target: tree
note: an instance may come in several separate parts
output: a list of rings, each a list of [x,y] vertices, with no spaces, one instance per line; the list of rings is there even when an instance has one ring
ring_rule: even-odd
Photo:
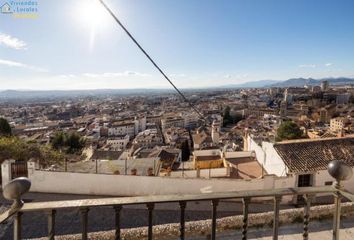
[[[233,124],[237,124],[239,121],[243,120],[243,116],[240,114],[238,113],[234,115],[233,120]]]
[[[243,119],[242,115],[237,113],[232,116],[231,116],[230,112],[231,108],[228,106],[226,106],[223,113],[223,125],[224,127],[228,125],[229,124],[236,124]]]
[[[11,126],[10,125],[6,119],[2,118],[0,118],[0,136],[11,136],[12,134]]]
[[[230,114],[230,110],[231,110],[229,106],[226,106],[223,112],[223,125],[224,127],[229,124],[232,123],[233,120]]]
[[[51,143],[53,148],[58,150],[59,149],[64,146],[65,138],[65,136],[63,132],[59,132],[55,134],[54,138],[53,138]]]
[[[33,158],[34,159],[39,160],[40,165],[45,167],[54,164],[60,164],[63,162],[64,156],[57,151],[52,149],[49,145],[39,145],[34,142],[26,142],[16,137],[0,137],[0,163],[7,159],[13,159],[21,161],[27,161]]]
[[[298,139],[302,137],[303,136],[303,132],[302,131],[297,124],[291,121],[286,121],[282,123],[277,130],[277,141],[288,140],[294,139]]]
[[[184,140],[186,141],[183,141],[181,146],[182,154],[182,161],[188,161],[190,157],[190,148],[188,142],[188,140]]]
[[[51,142],[53,148],[59,150],[64,150],[68,153],[74,153],[79,151],[83,148],[85,144],[85,139],[80,136],[76,133],[71,133],[57,132]]]

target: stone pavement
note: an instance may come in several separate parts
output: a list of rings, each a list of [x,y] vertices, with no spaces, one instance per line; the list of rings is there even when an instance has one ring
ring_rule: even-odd
[[[324,221],[316,221],[310,222],[309,229],[309,239],[332,240],[332,220],[326,220]],[[303,224],[299,223],[294,224],[282,225],[279,229],[279,240],[303,240],[302,233]],[[343,218],[341,223],[340,238],[342,240],[354,240],[354,216]],[[263,227],[259,228],[250,228],[248,232],[248,239],[253,240],[272,240],[272,229],[269,227]],[[221,240],[228,240],[241,239],[241,229],[231,230],[218,232],[216,239]],[[94,240],[98,239],[103,240],[114,240],[114,231],[103,231],[101,232],[95,232],[89,233],[89,239]],[[198,236],[186,236],[186,240],[210,240],[210,233]],[[68,235],[55,237],[59,240],[77,240],[81,239],[81,235],[77,234],[75,235]],[[138,235],[131,236],[121,238],[124,240],[146,240],[146,232],[144,236]],[[153,238],[156,240],[177,240],[180,238],[168,236],[164,237],[159,236]],[[36,240],[45,240],[48,239],[44,237]],[[135,233],[139,233],[139,231],[134,231]]]
[[[309,229],[309,239],[332,240],[332,220],[325,220],[327,221],[314,222],[310,222]],[[303,224],[298,223],[296,224],[286,225],[279,227],[279,240],[303,240],[302,231]],[[354,240],[354,217],[350,217],[342,220],[341,224],[340,237],[341,240]],[[272,240],[272,228],[251,228],[249,230],[248,239],[257,240]],[[240,229],[235,231],[228,231],[222,232],[217,234],[217,239],[228,240],[241,239],[241,233]],[[198,236],[194,237],[189,237],[185,239],[192,240],[204,240],[208,239],[208,236]]]

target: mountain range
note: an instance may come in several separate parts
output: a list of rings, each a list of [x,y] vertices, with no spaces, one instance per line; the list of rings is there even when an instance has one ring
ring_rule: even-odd
[[[306,85],[315,86],[320,85],[322,81],[328,81],[330,85],[354,84],[354,78],[338,77],[340,78],[324,78],[320,79],[306,78],[293,78],[286,80],[263,80],[243,83],[241,84],[231,84],[222,86],[222,88],[255,88],[276,87],[302,87]]]
[[[124,95],[129,95],[133,94],[146,95],[166,93],[171,93],[174,89],[94,89],[92,90],[50,90],[46,91],[32,90],[6,90],[0,91],[0,99],[12,99],[16,100],[35,99],[71,98],[92,96],[93,97],[101,96]],[[213,90],[217,89],[221,90],[228,89],[253,88],[280,87],[302,87],[306,85],[314,86],[319,85],[323,81],[328,81],[330,85],[354,84],[354,78],[338,77],[340,78],[324,78],[320,79],[306,78],[294,78],[283,81],[277,80],[267,80],[255,81],[238,84],[230,84],[217,87],[198,89],[197,88],[191,89],[183,89],[184,92],[196,90]]]

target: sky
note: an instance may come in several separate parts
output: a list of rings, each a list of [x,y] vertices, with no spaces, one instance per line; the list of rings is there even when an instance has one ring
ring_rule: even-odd
[[[193,0],[104,0],[107,4],[134,36],[179,88],[222,86],[266,79],[281,80],[297,77],[354,77],[354,0],[348,0]],[[0,14],[0,89],[33,89],[41,90],[149,88],[170,88],[169,84],[157,71],[100,4],[92,0],[30,0],[36,4],[38,19],[16,18],[14,14]],[[0,0],[0,6],[4,4],[6,0]]]

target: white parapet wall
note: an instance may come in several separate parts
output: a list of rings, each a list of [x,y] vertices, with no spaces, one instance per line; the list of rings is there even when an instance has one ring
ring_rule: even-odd
[[[230,175],[230,171],[229,168],[212,168],[208,169],[191,170],[177,171],[173,171],[170,173],[170,177],[177,177],[182,178],[180,177],[189,178],[210,178],[223,177],[227,177]]]
[[[5,160],[1,165],[1,168],[2,186],[6,185],[8,182],[12,180],[11,171],[11,164],[15,162],[15,160],[11,159],[7,159],[9,160]]]
[[[35,162],[28,162],[28,176],[32,183],[30,191],[35,192],[55,193],[76,194],[97,195],[120,196],[162,195],[169,194],[193,194],[217,192],[223,192],[249,190],[259,190],[276,188],[293,187],[295,182],[291,177],[285,178],[281,178],[274,176],[267,176],[262,179],[243,180],[221,179],[207,179],[185,178],[161,177],[138,176],[124,175],[92,174],[88,173],[59,172],[51,171],[35,170]],[[282,199],[289,202],[292,199]]]

